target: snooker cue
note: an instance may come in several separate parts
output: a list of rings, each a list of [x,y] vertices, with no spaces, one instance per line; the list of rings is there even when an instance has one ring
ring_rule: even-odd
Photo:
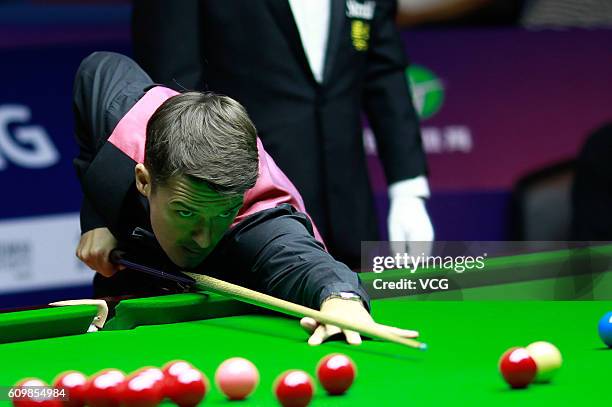
[[[320,323],[334,325],[340,328],[355,331],[361,334],[422,350],[427,350],[427,344],[411,339],[402,337],[388,331],[382,326],[376,323],[360,323],[349,320],[351,319],[328,315],[320,311],[284,300],[209,276],[186,272],[182,272],[197,281],[195,285],[202,289],[226,296],[237,300],[268,309],[297,317],[310,317]]]

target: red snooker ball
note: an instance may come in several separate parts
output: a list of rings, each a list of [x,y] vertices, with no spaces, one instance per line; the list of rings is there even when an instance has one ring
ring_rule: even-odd
[[[513,388],[517,389],[526,387],[532,382],[536,375],[537,371],[536,363],[525,348],[514,347],[505,352],[500,359],[499,364],[499,369],[506,382]]]
[[[201,372],[194,368],[180,371],[176,376],[172,376],[165,382],[165,395],[180,407],[193,407],[199,404],[204,398],[209,387],[209,382],[206,376]]]
[[[163,371],[159,368],[150,366],[146,366],[132,373],[129,377],[133,377],[139,375],[144,375],[150,377],[159,383],[156,384],[160,389],[162,397],[162,400],[165,396],[165,391],[167,378]]]
[[[173,377],[177,376],[180,372],[194,368],[189,362],[182,360],[175,360],[167,363],[162,367],[162,371],[166,377]]]
[[[33,393],[31,397],[21,392],[16,392],[16,396],[12,400],[13,407],[61,407],[61,402],[57,399],[42,396],[38,397]],[[29,387],[34,387],[31,392],[40,391],[44,391],[42,387],[48,387],[47,383],[37,378],[27,378],[20,381],[15,385],[17,390],[23,390]]]
[[[63,398],[66,399],[62,401],[63,407],[84,407],[86,400],[87,378],[83,373],[76,371],[66,371],[56,377],[53,383],[53,387],[57,389],[64,390],[65,393]]]
[[[276,397],[283,407],[304,407],[308,405],[313,397],[314,387],[312,379],[306,372],[299,370],[290,370],[280,375],[275,381],[274,390]]]
[[[129,377],[124,388],[122,398],[122,407],[155,407],[161,402],[164,397],[164,389],[163,380],[150,372],[150,371],[145,370]]]
[[[119,407],[121,403],[123,395],[123,391],[125,386],[125,374],[119,370],[113,369],[108,369],[100,372],[91,377],[88,382],[86,392],[86,404],[90,407]]]
[[[133,377],[137,375],[145,375],[149,376],[158,381],[162,381],[162,383],[165,379],[165,375],[164,372],[160,369],[155,367],[149,366],[147,366],[140,369],[139,369],[130,376]]]
[[[331,354],[321,359],[317,367],[317,376],[320,383],[330,395],[340,395],[347,391],[353,383],[356,373],[356,369],[354,363],[348,356],[341,354]]]
[[[167,394],[168,389],[175,385],[176,378],[182,371],[194,369],[194,368],[189,362],[182,360],[174,360],[166,363],[162,368],[162,372],[164,376],[164,392],[165,396],[169,396]]]

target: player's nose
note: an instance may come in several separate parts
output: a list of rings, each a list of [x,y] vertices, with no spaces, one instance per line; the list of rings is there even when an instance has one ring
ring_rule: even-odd
[[[202,228],[197,228],[192,235],[192,240],[196,243],[198,247],[204,249],[209,247],[211,243],[211,233],[210,228],[204,227]]]

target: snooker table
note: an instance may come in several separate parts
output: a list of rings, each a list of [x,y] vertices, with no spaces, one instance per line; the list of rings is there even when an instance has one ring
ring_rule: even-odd
[[[120,301],[114,309],[114,315],[99,332],[85,333],[96,307],[84,305],[23,311],[0,314],[0,361],[0,386],[10,386],[22,378],[34,376],[49,382],[62,371],[74,369],[90,375],[104,368],[118,368],[128,373],[146,365],[160,366],[172,359],[185,359],[203,371],[212,382],[216,367],[228,357],[241,356],[249,359],[259,368],[261,379],[259,387],[245,402],[228,402],[213,385],[202,405],[277,405],[271,389],[274,379],[286,369],[304,369],[313,376],[318,359],[332,352],[346,353],[356,362],[358,370],[356,381],[345,396],[327,396],[318,383],[311,406],[401,405],[424,406],[455,405],[537,406],[556,405],[611,405],[612,395],[609,387],[612,368],[612,349],[606,348],[597,335],[597,321],[606,312],[612,310],[610,283],[612,274],[603,269],[593,273],[562,275],[555,271],[556,278],[530,279],[509,282],[494,278],[495,283],[452,290],[420,293],[376,293],[371,283],[382,275],[363,274],[364,283],[373,294],[372,312],[377,322],[418,330],[430,349],[420,351],[385,342],[368,340],[360,346],[351,346],[341,341],[331,341],[315,348],[306,344],[307,336],[296,319],[269,312],[261,312],[253,307],[212,294],[190,293]],[[564,365],[550,384],[533,384],[523,390],[510,390],[496,368],[500,355],[511,346],[524,346],[538,340],[553,342],[564,356]],[[567,252],[532,254],[492,260],[490,275],[512,271],[516,274],[531,267],[554,269],[567,260]],[[386,280],[403,276],[402,271],[382,273]]]

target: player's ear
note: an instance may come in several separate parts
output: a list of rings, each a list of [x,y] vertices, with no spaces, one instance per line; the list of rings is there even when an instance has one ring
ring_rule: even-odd
[[[135,180],[136,186],[139,192],[144,196],[148,198],[151,193],[151,175],[147,168],[141,163],[138,163],[135,167]]]

